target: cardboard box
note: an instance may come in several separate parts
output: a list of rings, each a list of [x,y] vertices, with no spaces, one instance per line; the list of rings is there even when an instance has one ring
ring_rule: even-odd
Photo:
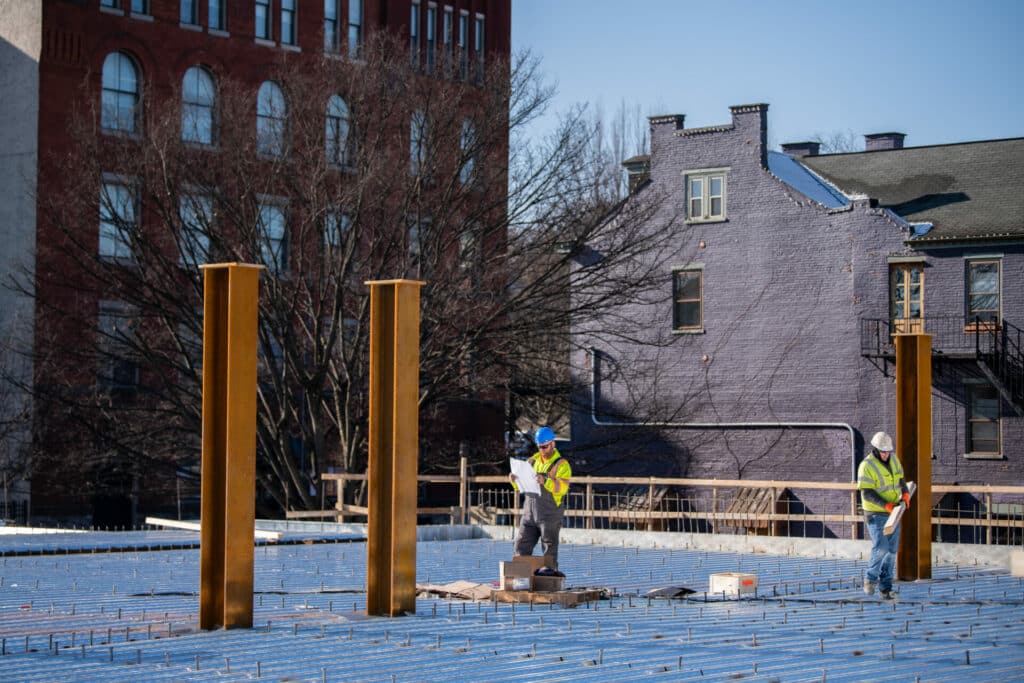
[[[718,594],[737,595],[749,593],[751,594],[756,593],[757,585],[757,576],[753,574],[743,573],[719,573],[710,575],[710,581],[709,594]]]
[[[545,561],[543,556],[526,556],[518,555],[513,557],[513,562],[519,562],[529,564],[531,568],[531,573],[536,570],[545,566]]]
[[[501,561],[499,564],[499,584],[503,590],[517,590],[512,587],[514,579],[525,579],[527,584],[525,589],[529,590],[529,582],[533,572],[533,569],[529,563],[517,561]]]
[[[565,577],[553,576],[546,576],[534,575],[532,578],[532,590],[536,592],[555,592],[563,590]]]
[[[1018,577],[1024,577],[1024,550],[1015,550],[1010,552],[1010,560],[1011,576]]]

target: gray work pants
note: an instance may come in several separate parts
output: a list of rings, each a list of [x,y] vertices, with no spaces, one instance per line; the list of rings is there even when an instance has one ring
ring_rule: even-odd
[[[558,554],[559,534],[563,517],[563,508],[555,504],[549,492],[545,491],[542,497],[530,494],[525,495],[521,518],[515,541],[515,555],[532,555],[538,539],[541,541],[545,560],[545,566],[558,570]]]

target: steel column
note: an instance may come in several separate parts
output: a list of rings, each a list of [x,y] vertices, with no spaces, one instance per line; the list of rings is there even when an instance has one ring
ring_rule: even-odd
[[[901,522],[899,551],[897,557],[897,577],[901,580],[931,579],[931,481],[932,423],[931,400],[932,369],[931,364],[931,335],[916,333],[895,335],[896,359],[896,442],[897,456],[903,465],[906,479],[915,482],[918,488]]]
[[[257,335],[259,266],[228,263],[204,266],[204,301],[200,566],[200,629],[210,630],[221,626],[251,628],[253,616],[255,489]]]
[[[416,514],[418,455],[419,307],[421,282],[407,280],[369,281],[371,299],[368,460],[367,614],[394,616],[415,612],[416,536]]]

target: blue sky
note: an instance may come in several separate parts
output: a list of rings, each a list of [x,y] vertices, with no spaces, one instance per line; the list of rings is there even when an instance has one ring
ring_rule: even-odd
[[[512,50],[529,50],[541,58],[544,75],[558,86],[554,109],[563,112],[576,102],[598,105],[609,119],[623,100],[644,115],[685,113],[687,128],[728,123],[730,105],[763,102],[769,103],[769,142],[773,150],[781,143],[851,132],[862,143],[862,134],[894,131],[907,133],[906,146],[915,146],[1024,136],[1024,3],[1013,0],[902,0],[849,2],[812,0],[512,0]]]

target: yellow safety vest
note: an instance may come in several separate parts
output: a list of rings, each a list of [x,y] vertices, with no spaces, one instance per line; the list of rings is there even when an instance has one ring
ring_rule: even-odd
[[[563,499],[568,490],[572,473],[570,463],[556,449],[552,452],[552,457],[545,461],[542,458],[540,452],[536,453],[528,459],[535,472],[547,475],[543,487],[550,492],[556,504],[560,506]],[[518,490],[518,486],[513,482],[513,487]],[[551,470],[554,465],[554,471]]]
[[[881,462],[872,452],[862,461],[858,469],[858,490],[873,489],[887,502],[894,503],[900,500],[901,495],[900,482],[905,475],[901,464],[894,452],[890,454],[889,466]],[[869,501],[862,492],[861,496],[863,509],[870,512],[886,512],[885,507]]]

